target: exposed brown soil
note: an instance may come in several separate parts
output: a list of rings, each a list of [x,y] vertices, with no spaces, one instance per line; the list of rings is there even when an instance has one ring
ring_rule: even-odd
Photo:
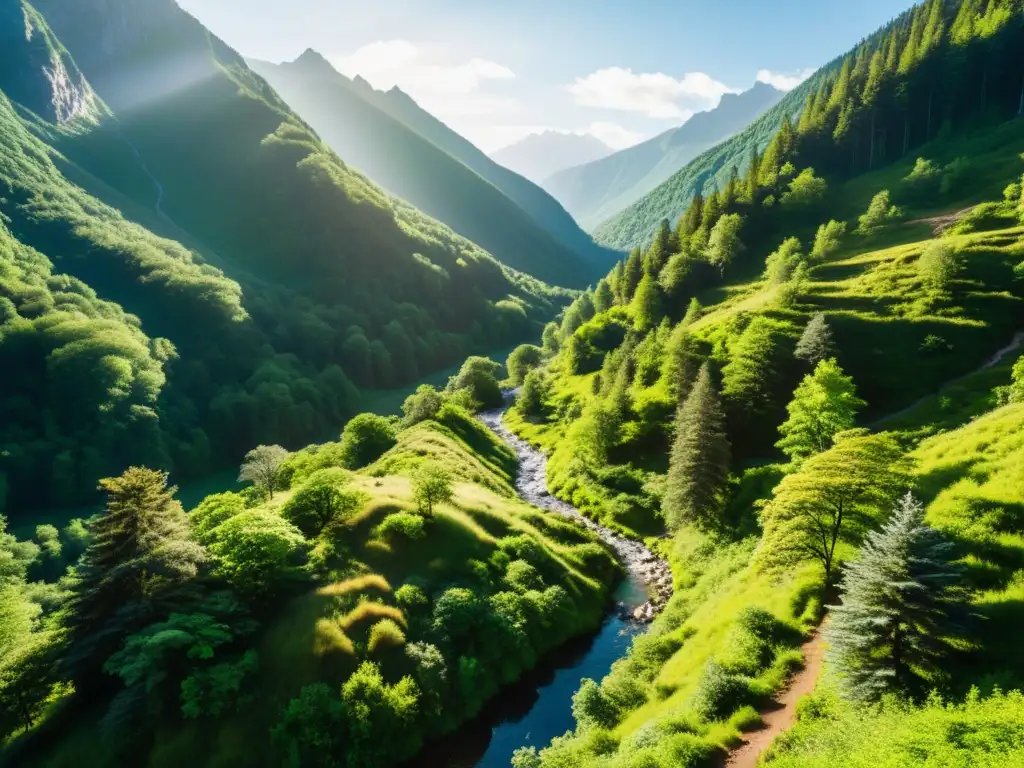
[[[937,236],[941,234],[955,224],[964,216],[973,210],[973,206],[954,213],[944,214],[939,216],[915,220],[909,224],[924,223],[931,225],[933,229],[933,233]]]
[[[724,763],[725,768],[755,768],[761,755],[778,735],[792,727],[795,722],[797,701],[814,689],[822,668],[824,652],[824,642],[819,630],[802,646],[804,667],[792,676],[787,687],[776,696],[772,703],[761,712],[763,724],[759,729],[745,734],[745,741],[730,751]]]

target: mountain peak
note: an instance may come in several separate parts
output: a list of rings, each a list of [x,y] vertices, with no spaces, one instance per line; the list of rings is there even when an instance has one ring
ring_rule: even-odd
[[[322,54],[311,48],[307,48],[301,55],[292,62],[292,65],[299,67],[311,72],[336,75],[339,74],[333,66]]]

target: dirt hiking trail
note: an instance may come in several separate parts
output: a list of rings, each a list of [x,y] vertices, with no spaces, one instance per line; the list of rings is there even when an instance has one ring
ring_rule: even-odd
[[[763,725],[756,730],[746,733],[744,742],[730,751],[723,764],[727,768],[755,768],[761,755],[778,735],[788,730],[795,723],[797,701],[814,689],[822,668],[824,652],[824,639],[818,629],[802,647],[804,666],[791,677],[786,688],[778,693],[771,704],[761,711]]]

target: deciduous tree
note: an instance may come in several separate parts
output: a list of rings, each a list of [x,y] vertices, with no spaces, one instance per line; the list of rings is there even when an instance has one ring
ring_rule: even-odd
[[[789,418],[779,428],[782,438],[776,445],[794,461],[798,462],[830,448],[836,435],[855,427],[856,413],[866,403],[857,397],[853,379],[845,374],[833,358],[819,363],[812,374],[808,374],[795,391],[793,399],[788,406]]]
[[[260,445],[248,452],[242,464],[238,480],[240,482],[250,482],[269,497],[273,499],[273,493],[277,488],[279,474],[281,466],[289,454],[287,450],[278,445]]]
[[[893,437],[887,433],[872,435],[862,429],[836,436],[832,449],[808,458],[797,471],[786,476],[774,490],[773,497],[762,509],[761,520],[764,532],[756,559],[764,568],[786,567],[803,559],[816,559],[821,563],[826,581],[831,579],[835,562],[836,547],[841,540],[859,544],[862,534],[906,487],[906,475],[902,449]]]

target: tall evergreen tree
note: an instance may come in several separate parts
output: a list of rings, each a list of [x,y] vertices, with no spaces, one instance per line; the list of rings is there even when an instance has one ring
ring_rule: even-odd
[[[676,416],[674,443],[671,452],[662,512],[670,528],[677,529],[684,523],[692,523],[709,528],[720,527],[730,460],[730,445],[725,431],[724,417],[707,363],[701,367],[695,384]]]
[[[692,297],[682,321],[682,326],[687,327],[693,324],[699,320],[703,312],[703,308],[699,300],[695,297]]]
[[[173,497],[176,488],[167,486],[167,473],[132,466],[120,477],[101,480],[100,487],[108,494],[105,512],[90,523],[91,540],[79,566],[73,593],[66,610],[69,670],[80,689],[94,683],[102,665],[127,634],[146,624],[180,585],[196,575],[199,565],[206,560],[205,550],[191,539],[188,520],[181,506]]]
[[[788,405],[789,419],[778,428],[783,438],[775,445],[797,462],[831,448],[836,435],[854,427],[857,411],[866,403],[857,397],[852,378],[845,375],[833,358],[819,363],[813,373],[806,376],[796,390],[792,402]]]
[[[631,301],[643,275],[643,257],[641,249],[637,248],[632,251],[624,264],[617,297],[618,303],[625,305]]]
[[[819,312],[812,316],[804,330],[794,352],[796,358],[805,361],[814,367],[823,361],[834,355],[834,346],[832,332],[826,321],[824,313]]]
[[[704,203],[704,199],[702,194],[699,193],[693,197],[687,210],[683,216],[680,223],[682,232],[688,236],[693,235],[697,230],[701,228]]]
[[[909,493],[899,501],[889,521],[879,530],[870,533],[856,560],[848,565],[842,581],[842,603],[830,607],[831,621],[826,630],[829,662],[838,674],[844,692],[853,699],[872,701],[889,691],[920,693],[918,674],[931,672],[949,647],[943,641],[958,632],[965,616],[961,570],[953,564],[954,544],[925,524],[924,507]]]
[[[687,398],[698,374],[701,363],[701,357],[697,341],[687,329],[686,322],[677,325],[673,330],[666,347],[662,369],[662,373],[676,402],[681,405]]]
[[[593,302],[594,308],[596,313],[601,313],[607,311],[614,305],[615,299],[607,278],[603,278],[598,283],[594,291]]]
[[[635,328],[641,333],[645,333],[656,327],[661,321],[664,315],[663,302],[660,284],[651,274],[645,274],[636,291],[632,305]]]

